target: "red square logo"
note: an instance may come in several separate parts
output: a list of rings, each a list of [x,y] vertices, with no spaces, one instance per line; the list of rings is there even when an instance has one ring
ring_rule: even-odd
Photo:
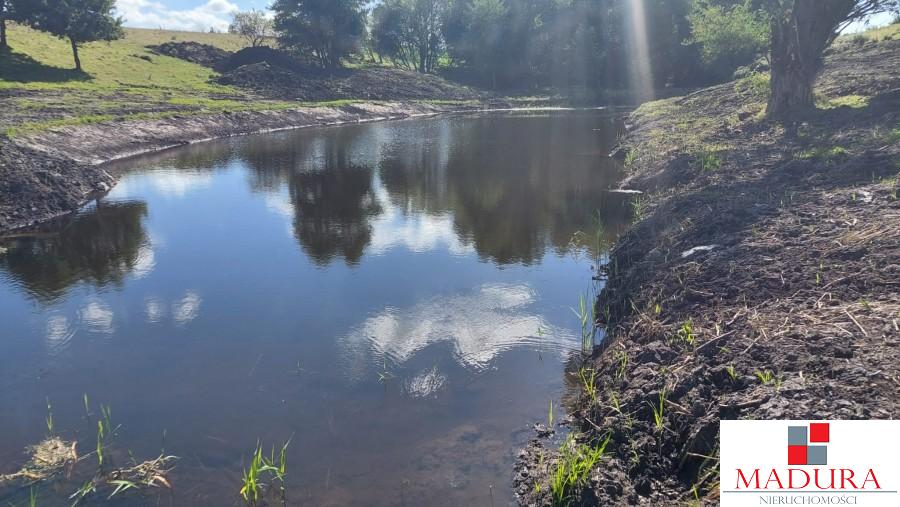
[[[809,439],[811,443],[825,443],[829,442],[830,436],[830,428],[829,423],[810,423],[809,428]]]
[[[792,446],[788,446],[788,465],[807,465],[807,446],[799,445],[794,445]]]

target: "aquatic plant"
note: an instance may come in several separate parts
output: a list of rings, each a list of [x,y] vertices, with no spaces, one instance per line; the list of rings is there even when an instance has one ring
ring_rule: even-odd
[[[104,459],[103,448],[104,450],[104,427],[102,421],[98,421],[98,425],[97,440],[96,450],[98,461],[98,467],[102,468]]]
[[[280,489],[282,504],[286,506],[286,490],[285,486],[286,466],[286,451],[291,442],[293,435],[281,446],[277,461],[275,453],[275,446],[273,445],[270,458],[264,460],[264,464],[263,471],[269,471],[274,475],[276,480],[278,480]]]
[[[582,352],[586,354],[590,353],[593,348],[593,339],[595,318],[593,305],[589,305],[585,294],[579,294],[579,305],[578,309],[572,308],[573,312],[579,320],[582,346]]]
[[[107,499],[110,499],[117,494],[123,491],[130,489],[137,489],[138,485],[131,481],[121,479],[117,480],[112,480],[107,483],[117,486],[110,495],[109,495]]]
[[[551,430],[552,429],[554,425],[554,410],[553,401],[551,398],[549,402],[548,421],[548,426]]]
[[[46,426],[48,431],[48,435],[52,435],[54,431],[54,425],[52,407],[50,400],[46,398],[47,413],[46,422]]]
[[[556,467],[551,476],[550,488],[552,504],[558,506],[569,505],[573,499],[576,488],[584,484],[588,478],[591,471],[600,460],[610,439],[610,435],[599,445],[595,447],[586,444],[576,445],[573,437],[570,435],[561,447]]]
[[[96,485],[93,479],[87,481],[73,493],[73,494],[69,496],[69,499],[74,499],[73,507],[77,505],[85,498],[89,495],[96,492]]]
[[[579,371],[579,377],[582,387],[593,403],[597,403],[597,393],[596,376],[597,372],[592,368],[581,367]]]
[[[386,362],[386,358],[383,359],[382,371],[378,372],[379,378],[379,382],[384,383],[394,378],[394,374],[387,369]]]
[[[243,484],[240,490],[240,494],[249,505],[254,505],[258,502],[262,485],[260,476],[264,465],[263,464],[262,447],[258,441],[250,463],[249,468],[244,470],[242,477]]]

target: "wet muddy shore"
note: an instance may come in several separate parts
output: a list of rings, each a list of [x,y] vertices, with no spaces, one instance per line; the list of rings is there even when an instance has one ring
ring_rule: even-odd
[[[568,375],[587,387],[571,403],[573,443],[597,449],[606,441],[605,454],[581,484],[554,491],[552,476],[574,452],[560,453],[559,440],[535,439],[520,453],[514,480],[521,505],[556,505],[558,492],[570,505],[589,505],[718,503],[718,431],[720,419],[892,419],[900,416],[900,188],[900,40],[839,44],[828,52],[825,71],[817,83],[818,109],[795,122],[776,122],[763,118],[768,76],[753,76],[678,98],[644,104],[631,115],[624,145],[628,176],[622,187],[643,191],[634,204],[636,224],[615,243],[605,270],[607,282],[596,307],[608,334],[601,349],[585,361],[580,378],[577,365]]]
[[[111,121],[88,125],[60,127],[14,138],[0,137],[0,233],[31,226],[73,212],[92,198],[109,190],[117,180],[117,174],[105,170],[103,164],[111,161],[212,139],[289,129],[407,118],[445,113],[477,110],[485,106],[470,104],[446,104],[382,102],[378,103],[357,103],[337,106],[301,107],[271,111],[240,111],[206,115],[188,115],[150,120]]]

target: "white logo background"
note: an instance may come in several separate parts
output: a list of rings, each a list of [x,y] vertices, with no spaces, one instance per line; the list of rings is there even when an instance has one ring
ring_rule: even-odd
[[[773,505],[829,505],[900,506],[900,421],[879,420],[875,421],[750,421],[746,420],[724,421],[720,421],[720,483],[721,503],[722,507]],[[828,464],[824,466],[800,465],[788,466],[788,426],[807,426],[811,422],[830,422],[830,440],[827,444]],[[815,468],[821,469],[820,477],[827,479],[823,484],[830,484],[830,469],[848,468],[854,470],[854,482],[860,488],[869,469],[873,469],[881,489],[879,493],[862,492],[875,490],[871,481],[866,484],[865,491],[820,491],[811,482],[805,489],[788,490],[787,473],[788,468],[802,469],[808,472],[812,479]],[[749,493],[742,480],[738,489],[738,468],[744,470],[744,476],[749,480],[753,470],[759,468],[760,487],[764,488],[771,470],[776,468],[785,490],[778,490],[777,484],[771,482],[769,490],[753,491],[753,482]],[[800,486],[805,481],[800,473]]]

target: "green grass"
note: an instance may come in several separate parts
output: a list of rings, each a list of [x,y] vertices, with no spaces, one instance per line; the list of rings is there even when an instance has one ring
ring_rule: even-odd
[[[763,385],[766,385],[770,383],[774,380],[774,374],[769,370],[762,371],[756,371],[755,374],[756,376]]]
[[[577,488],[584,485],[588,479],[591,471],[599,462],[610,439],[609,435],[599,446],[591,446],[586,444],[576,445],[573,439],[570,435],[560,448],[560,455],[555,469],[551,476],[551,482],[550,486],[552,497],[553,505],[560,506],[570,505],[574,499]]]
[[[172,41],[195,41],[233,50],[244,47],[239,38],[230,34],[214,34],[138,29],[127,29],[125,38],[117,41],[86,43],[80,51],[84,72],[77,72],[72,69],[72,56],[68,43],[48,34],[12,24],[8,29],[11,51],[0,53],[0,90],[17,90],[20,96],[2,101],[8,113],[4,118],[3,129],[8,136],[26,134],[54,128],[116,120],[158,119],[179,115],[204,115],[227,111],[274,110],[295,107],[301,103],[253,98],[238,88],[217,84],[213,80],[218,74],[211,69],[179,59],[153,54],[144,46]],[[334,101],[318,105],[340,106],[353,101]]]
[[[870,97],[859,95],[845,95],[847,96],[842,96],[830,98],[821,96],[816,96],[816,106],[821,109],[833,109],[841,107],[848,107],[856,109],[866,108],[869,105]]]
[[[582,352],[586,354],[591,352],[593,347],[594,323],[596,319],[594,312],[594,306],[591,299],[590,294],[579,294],[579,305],[578,309],[572,308],[571,309],[578,319],[580,324],[582,348]]]
[[[170,39],[172,32],[149,30],[127,29],[125,38],[110,42],[103,41],[84,44],[79,51],[84,73],[74,71],[71,51],[68,42],[43,32],[36,31],[26,27],[11,25],[8,30],[11,52],[0,57],[0,88],[51,89],[79,89],[105,91],[129,89],[146,90],[179,90],[227,93],[234,92],[234,88],[209,83],[213,70],[176,58],[152,54],[145,46],[149,44],[160,44]],[[227,34],[213,34],[190,33],[196,39],[209,42],[220,36],[229,41],[225,46],[233,46]],[[140,58],[147,55],[150,61]],[[190,32],[177,32],[184,35]]]
[[[593,403],[597,403],[597,398],[598,388],[596,380],[597,371],[592,368],[581,367],[579,371],[579,379],[581,382],[584,392],[586,393]]]
[[[770,74],[767,72],[756,72],[744,78],[735,81],[735,90],[740,93],[745,93],[750,95],[754,100],[763,102],[767,101],[770,93]]]
[[[839,146],[832,146],[830,147],[815,147],[804,150],[797,154],[798,158],[806,160],[820,160],[828,164],[838,162],[845,159],[850,155],[846,148]]]
[[[661,431],[665,425],[665,403],[667,395],[667,390],[664,388],[660,390],[658,397],[658,406],[652,403],[648,402],[652,410],[654,419],[654,426],[657,431]]]
[[[838,39],[838,42],[845,42],[860,38],[861,37],[872,41],[895,40],[900,40],[900,24],[896,23],[884,27],[871,29],[855,34],[850,34],[843,36]]]

